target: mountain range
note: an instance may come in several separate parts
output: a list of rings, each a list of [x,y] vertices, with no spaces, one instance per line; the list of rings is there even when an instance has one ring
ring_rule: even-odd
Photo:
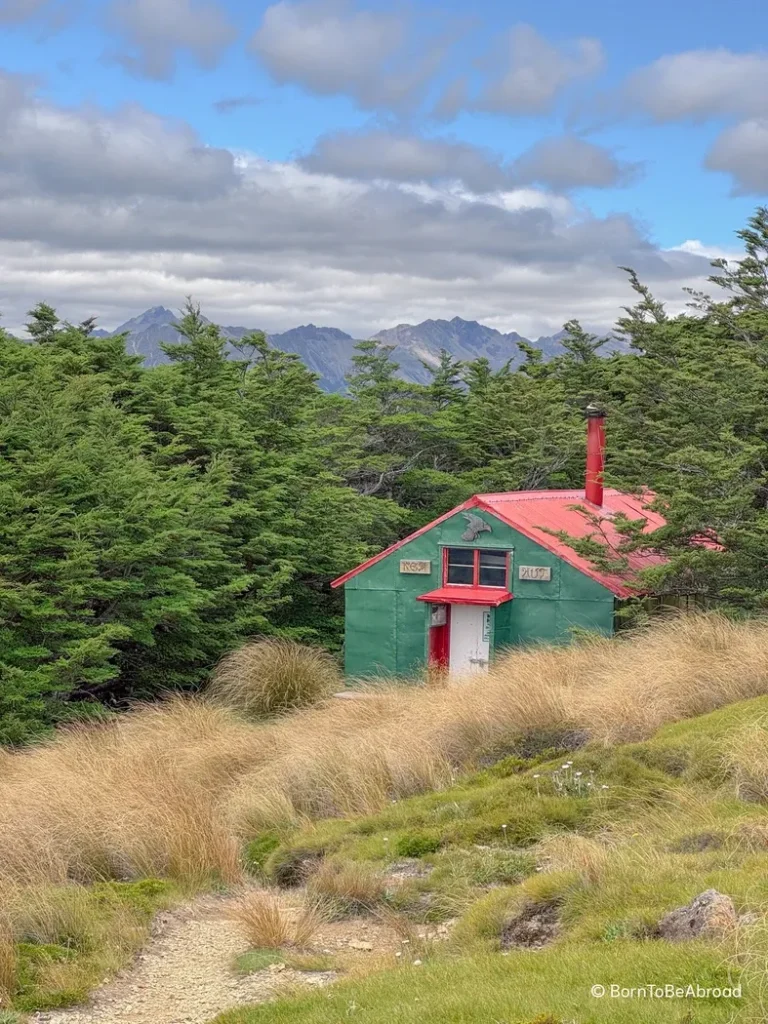
[[[529,340],[514,332],[504,334],[493,328],[455,316],[452,320],[428,319],[417,325],[403,324],[371,334],[370,338],[396,347],[392,357],[400,366],[399,374],[409,381],[428,383],[429,374],[423,363],[437,365],[442,348],[455,358],[466,362],[485,356],[495,370],[511,359],[513,365],[519,364],[523,358],[516,342]],[[299,355],[303,362],[320,377],[320,386],[329,391],[343,391],[357,339],[335,327],[320,327],[308,324],[267,336],[273,347]],[[169,361],[160,346],[178,341],[179,337],[173,325],[179,318],[164,306],[156,306],[129,320],[113,331],[95,330],[94,335],[103,337],[126,333],[127,350],[142,357],[145,365],[150,366]],[[563,331],[528,342],[542,351],[545,359],[551,358],[561,350]],[[221,326],[222,337],[236,342],[255,328]]]

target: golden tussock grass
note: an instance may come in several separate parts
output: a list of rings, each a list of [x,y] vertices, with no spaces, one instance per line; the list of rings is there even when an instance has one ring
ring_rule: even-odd
[[[18,963],[13,933],[10,927],[5,924],[0,924],[0,1009],[8,1005],[16,988]]]
[[[277,638],[265,638],[248,643],[224,657],[215,670],[207,692],[208,699],[229,708],[235,709],[251,717],[260,718],[289,711],[314,704],[342,688],[343,682],[337,663],[331,655],[324,650]]]
[[[764,802],[768,801],[768,720],[764,719],[749,724],[734,732],[726,746],[725,757],[730,776],[735,780],[737,795],[742,799]]]
[[[586,885],[593,885],[601,881],[608,869],[611,855],[610,849],[604,844],[592,838],[572,833],[563,833],[546,838],[537,845],[537,850],[544,862],[548,871],[560,871],[574,872]]]
[[[252,947],[260,949],[278,949],[286,947],[306,948],[324,919],[320,905],[310,902],[296,914],[284,908],[271,893],[260,891],[251,891],[243,894],[230,908],[230,916],[240,925]]]
[[[735,623],[716,616],[674,619],[621,639],[597,639],[569,647],[519,650],[500,659],[489,674],[443,689],[389,685],[368,690],[364,699],[332,700],[265,723],[251,723],[216,701],[179,697],[134,711],[110,723],[68,729],[36,748],[14,755],[0,767],[0,875],[27,884],[157,875],[195,883],[214,878],[236,883],[240,877],[238,851],[242,841],[268,828],[287,829],[310,818],[377,812],[392,800],[449,785],[456,770],[471,765],[479,750],[508,743],[518,734],[539,729],[576,728],[607,744],[647,737],[665,723],[708,712],[720,706],[768,692],[768,622]]]

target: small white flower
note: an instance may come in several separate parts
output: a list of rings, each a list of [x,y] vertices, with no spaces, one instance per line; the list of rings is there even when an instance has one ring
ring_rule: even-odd
[[[579,771],[574,773],[577,778],[582,776],[582,772]]]
[[[609,786],[604,784],[601,787],[601,789],[605,790],[609,789]]]
[[[533,775],[533,778],[536,779],[540,778],[540,774],[538,773],[537,773]]]

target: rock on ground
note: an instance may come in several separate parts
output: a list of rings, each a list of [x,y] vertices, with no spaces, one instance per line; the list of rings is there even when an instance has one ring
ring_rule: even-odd
[[[700,894],[687,906],[675,909],[664,917],[658,924],[658,936],[670,942],[678,942],[698,938],[719,938],[725,936],[736,927],[737,917],[733,903],[729,897],[711,889]]]
[[[549,903],[541,903],[528,905],[518,914],[506,923],[502,933],[502,949],[507,950],[514,947],[539,949],[555,941],[560,931],[559,913],[556,905]]]

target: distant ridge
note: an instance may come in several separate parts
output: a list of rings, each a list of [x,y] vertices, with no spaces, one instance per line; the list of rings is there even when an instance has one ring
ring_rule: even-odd
[[[518,366],[523,357],[516,342],[523,341],[541,350],[545,360],[560,352],[563,331],[531,341],[515,332],[504,333],[482,324],[455,316],[452,320],[428,319],[417,325],[403,323],[368,336],[394,347],[393,359],[400,364],[400,375],[405,379],[425,384],[431,378],[423,363],[436,365],[443,349],[459,360],[466,361],[485,356],[495,370],[509,361]],[[310,323],[268,336],[270,343],[281,350],[297,354],[307,366],[319,375],[321,387],[329,391],[343,391],[346,377],[351,369],[356,339],[337,328]],[[127,333],[127,349],[133,354],[142,356],[146,365],[152,366],[169,361],[159,346],[177,341],[179,336],[173,326],[179,316],[163,306],[156,306],[125,322],[113,331],[95,330],[94,335],[101,337]],[[232,341],[238,341],[255,327],[221,326],[222,336]],[[614,344],[605,348],[611,351],[616,349]]]

